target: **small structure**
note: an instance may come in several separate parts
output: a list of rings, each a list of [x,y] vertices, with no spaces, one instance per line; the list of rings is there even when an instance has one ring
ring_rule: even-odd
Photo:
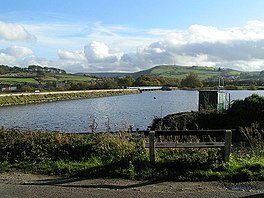
[[[199,93],[199,111],[209,109],[214,109],[218,111],[222,111],[226,109],[226,93],[220,90],[200,90]]]
[[[16,91],[17,90],[17,86],[13,85],[3,84],[0,85],[1,92],[9,92]]]
[[[68,84],[68,80],[65,80],[61,82],[56,82],[56,88],[63,87],[64,87]]]

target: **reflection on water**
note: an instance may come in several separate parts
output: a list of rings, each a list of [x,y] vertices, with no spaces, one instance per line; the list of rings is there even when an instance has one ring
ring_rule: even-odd
[[[133,129],[145,129],[151,124],[154,117],[160,117],[178,112],[191,111],[196,111],[198,108],[198,91],[191,91],[175,90],[177,91],[159,92],[145,92],[141,94],[128,95],[90,99],[85,99],[38,104],[21,106],[3,107],[0,108],[0,126],[4,126],[6,128],[11,128],[15,127],[29,129],[46,130],[53,131],[55,130],[69,132],[73,132],[90,131],[92,124],[96,129],[98,131],[105,131],[110,128],[111,130],[115,131],[123,129],[127,129],[130,125],[134,125]],[[242,99],[254,93],[264,95],[264,91],[228,91],[231,95],[231,100],[236,99]]]

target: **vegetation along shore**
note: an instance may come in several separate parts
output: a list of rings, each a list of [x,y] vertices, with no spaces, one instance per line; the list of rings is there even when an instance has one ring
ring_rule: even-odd
[[[110,89],[108,90],[93,90],[71,91],[51,92],[29,93],[20,93],[4,94],[0,94],[0,106],[16,105],[23,104],[29,104],[36,103],[49,102],[56,101],[73,99],[90,98],[121,95],[128,94],[134,94],[139,93],[139,90],[135,89]]]

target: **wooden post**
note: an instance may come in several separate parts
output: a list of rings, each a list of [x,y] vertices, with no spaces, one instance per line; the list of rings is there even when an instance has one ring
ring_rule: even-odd
[[[230,130],[226,130],[225,135],[225,143],[223,152],[223,156],[224,162],[228,162],[229,160],[231,150],[232,136],[232,131]]]
[[[154,139],[155,135],[155,131],[150,131],[149,134],[149,151],[150,157],[150,161],[153,165],[155,162],[155,144],[154,140],[156,139]]]

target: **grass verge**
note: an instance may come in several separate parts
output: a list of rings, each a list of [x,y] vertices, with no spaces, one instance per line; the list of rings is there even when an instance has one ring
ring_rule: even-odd
[[[157,150],[157,163],[154,165],[149,163],[148,150],[143,147],[143,142],[142,137],[134,137],[130,134],[126,133],[117,133],[113,134],[105,133],[90,134],[84,135],[41,132],[21,132],[17,130],[10,130],[0,129],[0,171],[18,171],[52,175],[73,176],[83,176],[93,178],[97,177],[143,179],[186,181],[207,181],[214,180],[241,181],[264,180],[264,158],[260,156],[241,156],[232,155],[229,163],[222,163],[221,157],[219,149],[161,149]]]

